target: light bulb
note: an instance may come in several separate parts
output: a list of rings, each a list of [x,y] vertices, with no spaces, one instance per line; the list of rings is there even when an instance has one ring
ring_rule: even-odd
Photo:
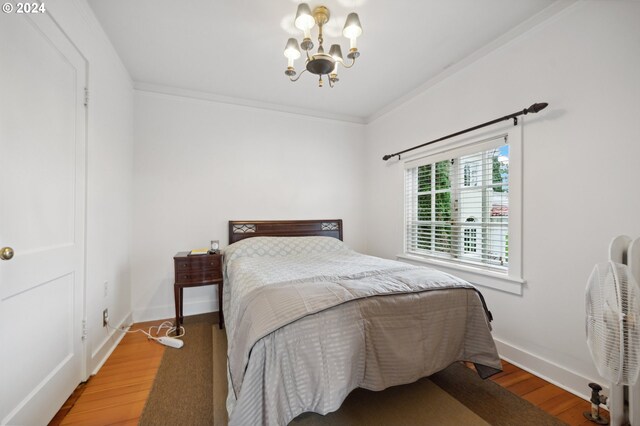
[[[345,37],[350,39],[350,45],[351,49],[356,48],[356,38],[362,34],[362,28],[359,19],[358,15],[355,13],[350,13],[347,18],[343,30],[343,34]]]
[[[348,38],[356,38],[362,34],[362,28],[357,13],[350,13],[347,18],[343,30],[343,35]]]
[[[295,26],[299,29],[305,32],[305,38],[315,23],[315,20],[312,15],[308,4],[302,3],[298,5],[295,21]]]
[[[292,66],[294,60],[299,58],[301,54],[298,44],[297,40],[294,38],[289,38],[284,51],[284,56],[288,58],[290,66]]]

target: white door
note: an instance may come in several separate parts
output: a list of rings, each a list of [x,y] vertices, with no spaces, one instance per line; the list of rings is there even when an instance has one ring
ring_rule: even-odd
[[[11,260],[0,260],[0,424],[23,425],[45,425],[52,418],[83,377],[84,361],[82,335],[84,301],[85,146],[86,114],[84,104],[84,90],[87,78],[85,61],[48,14],[36,15],[0,13],[0,247],[11,247],[15,254]]]

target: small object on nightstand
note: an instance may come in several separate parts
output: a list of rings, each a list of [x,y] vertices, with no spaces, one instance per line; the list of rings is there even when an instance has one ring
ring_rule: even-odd
[[[215,254],[219,253],[219,241],[217,240],[211,240],[209,254]]]
[[[222,274],[222,262],[223,258],[222,254],[214,254],[190,255],[190,252],[179,252],[174,257],[175,279],[174,290],[176,317],[176,327],[179,327],[183,322],[183,291],[184,287],[192,287],[210,285],[218,285],[218,290],[220,328],[224,328],[224,318],[222,310],[223,277]]]
[[[197,249],[194,249],[189,252],[189,255],[204,255],[208,253],[208,249],[206,248],[201,248]]]

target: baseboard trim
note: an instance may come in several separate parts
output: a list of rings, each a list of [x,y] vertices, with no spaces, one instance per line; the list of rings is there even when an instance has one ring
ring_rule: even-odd
[[[96,351],[92,352],[91,362],[92,366],[90,375],[95,375],[100,369],[123,338],[125,334],[116,330],[111,330],[107,338],[105,338]],[[115,328],[119,328],[130,325],[132,322],[132,314],[130,311],[124,318]]]
[[[133,322],[143,322],[171,318],[175,318],[175,305],[163,305],[161,306],[156,306],[134,309],[133,314]],[[208,300],[204,300],[184,302],[183,307],[184,316],[188,316],[219,311],[217,301],[212,299]]]
[[[558,365],[550,361],[534,355],[524,350],[506,342],[494,338],[500,357],[510,363],[579,397],[586,400],[590,398],[588,383],[596,381],[603,385],[606,394],[609,388],[600,380],[585,377],[579,373]]]

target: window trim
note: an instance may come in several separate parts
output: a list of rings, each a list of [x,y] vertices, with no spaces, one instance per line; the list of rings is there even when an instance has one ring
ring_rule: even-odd
[[[517,125],[508,125],[491,131],[474,134],[453,140],[446,144],[423,150],[419,153],[405,158],[404,169],[409,169],[424,164],[434,163],[441,160],[463,156],[476,148],[480,151],[483,144],[500,137],[506,137],[509,148],[509,221],[508,229],[509,237],[509,264],[506,273],[492,271],[461,264],[452,260],[426,255],[420,255],[406,252],[407,211],[404,211],[403,220],[404,224],[403,253],[396,255],[398,259],[412,262],[425,263],[445,270],[450,269],[452,273],[474,284],[517,294],[522,294],[522,286],[525,282],[522,271],[522,198],[523,183],[522,179],[523,163],[523,150],[522,137],[524,120],[520,120]],[[402,183],[404,197],[406,197],[403,178]]]
[[[501,273],[490,271],[435,258],[427,257],[411,254],[404,253],[396,255],[397,260],[422,266],[429,266],[442,271],[449,273],[465,280],[475,285],[499,290],[518,295],[522,295],[522,288],[526,281],[521,278],[512,277]]]

